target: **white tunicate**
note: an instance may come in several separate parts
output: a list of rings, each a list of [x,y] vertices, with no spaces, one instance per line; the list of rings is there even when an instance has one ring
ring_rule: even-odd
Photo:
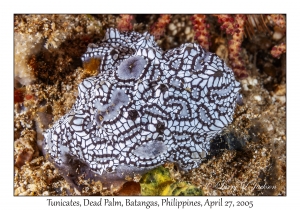
[[[140,34],[136,32],[120,32],[116,29],[108,29],[102,42],[95,44],[90,44],[87,51],[82,57],[82,62],[87,62],[94,57],[101,57],[100,73],[96,77],[86,78],[79,86],[77,100],[70,111],[45,132],[44,151],[60,170],[70,173],[67,178],[79,176],[75,170],[79,168],[71,163],[80,163],[81,171],[90,177],[102,176],[107,180],[120,178],[132,173],[144,171],[169,161],[176,162],[182,169],[187,170],[198,166],[210,152],[211,140],[231,122],[236,105],[241,99],[239,92],[241,84],[235,80],[233,73],[218,56],[204,50],[200,45],[193,43],[187,43],[164,53],[149,33]]]
[[[166,152],[167,148],[167,147],[163,142],[155,141],[151,142],[150,140],[150,142],[142,145],[138,147],[134,150],[133,151],[134,154],[142,158],[151,158],[156,157],[162,154],[162,153]]]
[[[118,68],[117,73],[119,78],[122,79],[137,79],[143,71],[146,64],[146,60],[143,57],[139,56],[133,56],[135,57],[131,57],[126,60],[122,62]]]

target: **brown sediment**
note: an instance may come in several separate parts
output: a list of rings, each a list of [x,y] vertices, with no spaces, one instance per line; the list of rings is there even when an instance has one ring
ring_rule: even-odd
[[[14,195],[79,195],[80,193],[70,187],[51,163],[43,157],[40,148],[41,132],[70,110],[78,94],[77,89],[79,83],[85,78],[96,74],[100,64],[100,60],[93,60],[83,66],[80,59],[88,44],[102,39],[107,28],[116,26],[118,15],[15,15],[14,27],[16,42],[21,40],[25,41],[22,45],[15,43],[15,50],[22,50],[20,55],[15,56],[15,72],[14,137],[15,144],[14,151]],[[227,150],[213,157],[188,173],[184,173],[171,163],[165,164],[174,180],[188,182],[202,189],[205,195],[286,195],[286,96],[285,57],[283,52],[280,60],[272,57],[271,52],[272,47],[281,43],[286,38],[272,39],[272,33],[276,29],[269,27],[270,32],[266,33],[252,29],[251,38],[244,38],[241,55],[246,67],[249,77],[241,81],[244,100],[244,105],[237,108],[233,123],[222,134],[246,143],[242,150]],[[163,49],[170,49],[184,43],[193,41],[194,36],[192,22],[189,15],[177,15],[170,16],[170,22],[158,42]],[[215,18],[209,15],[207,19],[211,41],[210,51],[219,53],[223,59],[228,61],[228,41],[231,39],[221,32],[220,27]],[[138,194],[138,182],[140,177],[136,176],[117,193],[104,188],[101,182],[95,182],[91,180],[85,184],[82,195],[127,195]],[[136,15],[133,29],[139,32],[149,31],[157,19],[157,15]],[[273,26],[268,23],[263,24]]]

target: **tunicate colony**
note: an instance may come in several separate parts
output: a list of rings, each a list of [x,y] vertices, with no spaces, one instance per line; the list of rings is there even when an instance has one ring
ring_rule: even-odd
[[[44,152],[50,160],[65,174],[65,178],[79,186],[77,176],[81,176],[108,181],[121,179],[128,175],[144,172],[168,161],[177,163],[181,169],[188,170],[197,167],[205,158],[210,150],[210,140],[232,121],[236,104],[240,99],[240,83],[236,81],[232,70],[215,54],[205,51],[200,45],[193,43],[182,44],[180,47],[163,52],[148,32],[142,34],[135,32],[120,32],[116,29],[108,29],[102,42],[95,44],[89,44],[87,51],[82,57],[82,62],[88,62],[92,58],[101,59],[100,72],[97,76],[84,79],[78,88],[78,96],[71,110],[44,133]]]

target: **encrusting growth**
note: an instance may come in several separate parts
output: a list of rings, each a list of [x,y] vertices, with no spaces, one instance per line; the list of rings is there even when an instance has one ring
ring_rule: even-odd
[[[281,54],[286,52],[286,44],[284,43],[280,43],[282,44],[277,45],[272,48],[271,53],[273,57],[278,58],[282,55]]]
[[[244,15],[216,15],[220,24],[221,24],[221,29],[225,31],[226,33],[227,34],[232,36],[231,40],[228,41],[229,54],[229,58],[231,66],[235,74],[238,78],[245,78],[249,75],[248,74],[246,70],[244,62],[240,54],[241,50],[241,46],[244,36],[244,26],[246,18],[246,16]]]
[[[209,37],[209,33],[208,28],[209,30],[209,24],[206,23],[206,15],[198,14],[197,15],[193,15],[191,18],[193,24],[193,28],[195,32],[195,38],[198,42],[205,50],[209,50],[209,44],[210,46]]]
[[[117,29],[122,32],[127,31],[132,31],[133,27],[133,23],[134,17],[133,15],[126,14],[122,14],[121,13],[120,18],[117,19]]]
[[[160,15],[159,19],[157,21],[151,28],[150,33],[154,36],[156,40],[160,38],[165,32],[165,29],[168,24],[169,24],[171,17],[171,15]]]

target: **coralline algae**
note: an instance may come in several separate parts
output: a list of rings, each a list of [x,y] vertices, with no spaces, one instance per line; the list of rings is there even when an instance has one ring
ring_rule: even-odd
[[[82,57],[83,62],[87,62],[92,58],[101,58],[100,73],[96,76],[85,79],[78,87],[79,94],[75,103],[70,111],[45,132],[44,151],[47,156],[65,175],[66,179],[79,186],[78,177],[98,179],[105,181],[119,180],[134,173],[142,173],[168,161],[177,163],[184,171],[197,167],[210,151],[210,140],[231,123],[236,104],[240,99],[240,83],[235,80],[233,72],[217,55],[206,51],[196,43],[186,43],[177,48],[163,52],[156,44],[153,37],[148,33],[141,34],[134,32],[127,32],[121,33],[115,29],[108,29],[103,41],[97,44],[90,44],[86,52]]]

